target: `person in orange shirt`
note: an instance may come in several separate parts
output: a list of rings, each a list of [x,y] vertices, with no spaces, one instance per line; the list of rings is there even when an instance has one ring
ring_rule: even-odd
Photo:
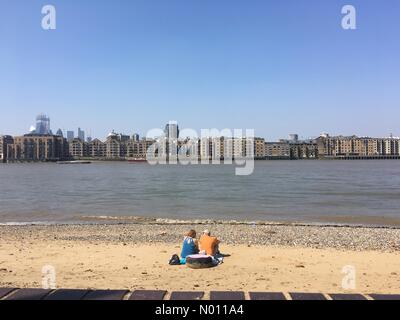
[[[211,234],[209,230],[205,230],[200,238],[199,245],[200,243],[200,252],[205,252],[205,254],[212,256],[214,256],[219,253],[219,245],[220,241],[215,237],[211,236]]]

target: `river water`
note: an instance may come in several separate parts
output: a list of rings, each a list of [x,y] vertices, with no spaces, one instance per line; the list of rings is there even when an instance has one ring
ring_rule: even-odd
[[[177,219],[207,219],[256,221],[276,221],[329,223],[391,225],[400,225],[400,161],[392,160],[364,161],[257,161],[253,175],[236,177],[233,165],[162,165],[152,166],[145,163],[103,162],[81,165],[39,164],[0,164],[0,223],[50,222],[55,223],[78,223],[92,221],[103,221],[105,215],[115,221],[122,221],[128,217],[155,217]]]

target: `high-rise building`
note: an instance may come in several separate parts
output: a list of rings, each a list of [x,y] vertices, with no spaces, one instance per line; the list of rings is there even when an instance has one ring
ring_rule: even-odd
[[[60,129],[58,129],[56,133],[57,136],[63,137],[63,131]]]
[[[78,129],[78,139],[82,140],[80,141],[85,141],[85,132],[79,128]]]
[[[135,133],[132,135],[132,140],[137,142],[138,140],[139,142],[140,136],[139,138],[139,134]]]
[[[38,134],[43,135],[47,135],[51,134],[50,125],[50,118],[47,116],[43,114],[41,114],[36,117],[36,124],[35,133]]]
[[[67,141],[70,142],[74,139],[74,131],[67,131]]]
[[[299,139],[298,136],[298,134],[289,134],[289,140],[290,142],[294,142],[297,143]]]
[[[89,142],[93,141],[93,139],[91,131],[90,130],[86,138],[86,142],[91,143]]]
[[[165,130],[165,134],[166,138],[177,139],[179,138],[179,127],[176,121],[171,121],[166,125]]]

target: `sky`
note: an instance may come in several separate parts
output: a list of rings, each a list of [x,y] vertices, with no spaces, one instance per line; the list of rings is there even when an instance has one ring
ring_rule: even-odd
[[[400,2],[396,0],[246,0],[34,0],[0,0],[0,134],[18,135],[27,133],[37,114],[44,113],[50,116],[52,129],[75,130],[80,127],[93,137],[103,138],[112,130],[128,134],[137,132],[143,135],[150,129],[164,127],[169,120],[177,120],[181,128],[204,129],[211,128],[254,129],[256,135],[271,141],[296,133],[303,138],[315,137],[322,133],[383,137],[392,134],[400,137]],[[341,25],[343,5],[352,4],[357,12],[357,30],[344,30]],[[48,3],[56,7],[56,30],[42,30],[42,7]]]

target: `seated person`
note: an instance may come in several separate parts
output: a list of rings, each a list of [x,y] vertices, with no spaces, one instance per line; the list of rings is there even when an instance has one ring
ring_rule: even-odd
[[[190,230],[185,236],[183,242],[181,254],[181,258],[185,260],[188,255],[198,254],[199,252],[198,246],[198,242],[196,238],[196,231],[194,230]]]
[[[200,250],[206,254],[212,256],[216,256],[214,255],[219,254],[219,245],[220,241],[215,237],[211,236],[211,234],[209,230],[205,230],[202,235],[200,239]]]

